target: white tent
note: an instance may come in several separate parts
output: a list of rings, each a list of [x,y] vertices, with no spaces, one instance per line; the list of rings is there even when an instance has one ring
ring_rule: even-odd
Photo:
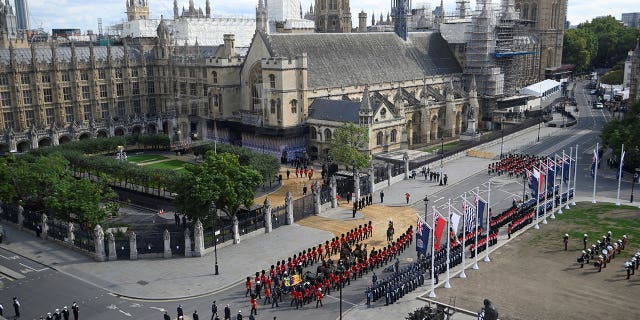
[[[546,80],[536,83],[526,87],[519,90],[520,94],[533,96],[538,97],[546,97],[550,95],[558,94],[561,90],[561,83],[554,80],[546,79]]]

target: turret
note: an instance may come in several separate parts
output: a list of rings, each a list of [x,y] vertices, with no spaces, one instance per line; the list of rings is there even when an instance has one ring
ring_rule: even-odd
[[[206,18],[210,18],[211,16],[211,8],[210,1],[208,0],[206,2],[206,6],[205,10]]]
[[[225,34],[223,35],[224,43],[224,56],[227,58],[235,57],[237,54],[236,55],[235,42],[235,35],[233,34]]]
[[[373,115],[373,111],[371,105],[370,99],[369,88],[366,84],[365,87],[358,114],[359,114],[359,122],[360,126],[370,126],[372,123]]]
[[[269,32],[268,23],[268,13],[267,8],[264,3],[263,0],[259,0],[258,6],[256,8],[256,29],[257,31],[261,31],[267,33]]]
[[[358,16],[359,20],[358,32],[366,32],[367,25],[367,13],[363,11],[361,11]]]

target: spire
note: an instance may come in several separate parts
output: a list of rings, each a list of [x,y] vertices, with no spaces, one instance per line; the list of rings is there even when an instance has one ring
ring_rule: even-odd
[[[444,9],[443,0],[440,0],[440,20],[439,18],[440,22],[439,20],[440,23],[444,23],[444,14],[445,16]]]
[[[375,10],[372,14],[372,18],[371,23],[372,26],[375,26]]]
[[[363,96],[363,97],[361,101],[360,110],[364,110],[367,111],[372,110],[371,105],[370,99],[369,86],[367,85],[366,84],[364,89]]]
[[[471,86],[470,90],[475,92],[477,91],[477,87],[475,74],[474,74],[471,81]]]
[[[395,97],[394,98],[396,102],[401,102],[403,100],[404,96],[403,94],[401,85],[398,85],[398,86]]]
[[[174,19],[177,19],[179,16],[179,12],[177,0],[174,0],[173,5],[173,11]]]
[[[423,79],[423,84],[422,91],[420,97],[422,99],[427,99],[428,97],[428,90],[427,86],[426,81],[427,80]]]
[[[210,0],[206,0],[206,9],[205,7],[206,18],[210,18],[211,16],[211,9]]]

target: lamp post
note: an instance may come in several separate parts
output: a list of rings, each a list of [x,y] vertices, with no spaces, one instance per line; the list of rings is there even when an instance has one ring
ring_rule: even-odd
[[[357,188],[358,188],[357,183],[359,183],[359,179],[356,179],[357,174],[356,165],[355,159],[353,162],[352,160],[353,180],[353,192],[352,201],[353,205],[352,214],[352,218],[354,218],[355,220],[356,212],[358,207],[356,204],[358,199]],[[342,316],[342,311],[341,314]]]
[[[523,175],[523,189],[522,200],[523,204],[525,202],[526,186],[526,175],[527,174]]]
[[[441,156],[440,167],[439,186],[443,186],[443,161],[444,151],[443,146],[444,142],[444,138],[445,137],[441,136]]]
[[[542,123],[541,119],[539,119],[538,128],[537,142],[541,141],[540,140],[540,136],[541,124]]]
[[[210,206],[209,210],[212,216],[213,237],[214,243],[214,250],[215,270],[215,275],[219,275],[219,270],[217,256],[217,234],[215,229],[215,225],[217,210],[216,204],[212,202]]]
[[[500,159],[504,158],[503,157],[503,152],[504,134],[504,124],[503,124],[506,119],[504,116],[505,115],[502,115],[500,120],[501,132],[501,144]]]
[[[431,262],[430,267],[431,275],[430,280],[431,278],[431,289],[429,295],[430,298],[436,298],[435,289],[435,280],[434,275],[435,277],[434,264],[434,256],[435,258],[434,252],[435,244],[434,246],[435,236],[434,230],[435,228],[435,221],[434,219],[432,223],[430,239],[432,244],[431,247]],[[428,204],[429,200],[426,194],[423,200],[425,204],[425,225],[428,212]]]
[[[634,199],[634,187],[635,183],[638,179],[639,177],[639,173],[638,173],[640,170],[639,168],[636,168],[634,171],[634,175],[633,175],[631,192],[630,199],[630,203],[633,203]]]

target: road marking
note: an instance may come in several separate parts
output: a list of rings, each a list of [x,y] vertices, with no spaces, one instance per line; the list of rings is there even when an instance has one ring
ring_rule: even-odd
[[[165,312],[166,310],[164,308],[154,307],[149,307],[149,308],[157,310],[161,312]]]
[[[15,260],[19,259],[19,256],[16,255],[8,257],[3,255],[0,255],[0,257],[1,257],[8,260]]]
[[[105,308],[112,310],[117,310],[118,308],[116,305],[112,304],[110,305]]]
[[[14,280],[11,278],[5,275],[0,273],[0,279],[5,279],[13,282]]]
[[[142,306],[143,305],[136,303],[134,303],[129,306],[131,307],[138,308]]]
[[[39,272],[47,270],[47,268],[40,269],[38,270],[24,264],[20,263],[18,263],[24,267],[36,272]]]
[[[132,316],[133,315],[122,310],[118,310],[119,312],[129,317],[130,317]]]
[[[345,303],[349,304],[353,306],[357,306],[359,304],[355,304],[350,302],[343,299],[342,298],[343,303]],[[331,295],[326,295],[326,297],[329,297],[334,299],[338,301],[341,299],[338,299],[340,298],[334,297]]]

